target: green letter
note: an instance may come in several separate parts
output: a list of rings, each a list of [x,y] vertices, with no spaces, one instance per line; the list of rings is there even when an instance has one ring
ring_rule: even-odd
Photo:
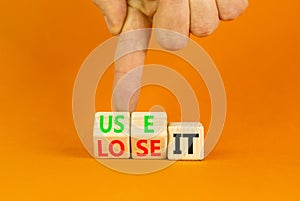
[[[102,114],[100,117],[100,129],[102,132],[107,133],[111,130],[112,126],[112,117],[113,116],[109,115],[108,125],[106,129],[104,129],[104,117]]]
[[[124,119],[124,116],[122,115],[118,115],[120,116],[116,116],[114,121],[117,126],[118,124],[119,128],[120,129],[116,129],[115,127],[114,131],[115,133],[119,133],[123,132],[124,128],[124,124],[123,123],[118,121],[120,119]]]
[[[153,126],[153,122],[149,122],[149,119],[153,119],[155,117],[153,116],[144,116],[144,132],[147,133],[154,133],[154,130],[153,129],[149,129],[148,126]]]

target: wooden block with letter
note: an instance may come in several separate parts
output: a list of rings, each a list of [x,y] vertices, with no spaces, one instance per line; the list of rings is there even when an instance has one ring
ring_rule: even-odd
[[[174,122],[169,124],[168,129],[168,159],[173,160],[204,160],[204,129],[201,123],[197,122]]]
[[[131,118],[131,141],[132,159],[166,159],[167,153],[167,116],[165,112],[133,112]]]
[[[130,158],[130,114],[127,112],[97,112],[95,115],[93,135],[94,143],[94,156],[97,158]]]

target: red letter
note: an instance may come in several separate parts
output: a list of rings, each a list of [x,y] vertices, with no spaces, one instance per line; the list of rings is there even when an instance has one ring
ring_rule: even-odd
[[[147,155],[148,153],[148,149],[140,144],[145,143],[147,144],[147,140],[139,140],[137,143],[137,148],[138,148],[144,152],[142,153],[138,153],[137,151],[137,156],[141,156],[142,157]]]
[[[123,155],[124,151],[125,151],[125,147],[122,141],[118,140],[114,140],[110,142],[109,146],[109,150],[110,154],[116,157],[121,157],[119,156]],[[115,144],[119,144],[120,146],[120,152],[118,153],[115,152],[113,148],[114,143]]]
[[[108,155],[108,153],[102,153],[102,141],[100,140],[98,140],[98,156],[101,157],[107,157]]]
[[[151,140],[151,156],[161,156],[161,153],[155,153],[155,150],[160,150],[160,146],[155,146],[156,143],[160,143],[160,140]]]

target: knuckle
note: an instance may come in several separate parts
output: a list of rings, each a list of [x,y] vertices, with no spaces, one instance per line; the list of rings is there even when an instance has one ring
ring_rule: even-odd
[[[230,9],[223,10],[220,14],[220,18],[223,20],[227,21],[236,19],[240,14],[241,12],[238,10],[234,8],[230,8]]]
[[[235,4],[229,5],[224,8],[220,11],[220,18],[223,20],[227,21],[236,19],[239,16],[245,11],[248,6],[248,0],[238,0]]]
[[[188,37],[178,33],[168,32],[162,31],[158,31],[156,34],[156,36],[157,40],[162,47],[163,48],[167,50],[173,51],[183,49],[187,44],[189,40],[189,38]]]
[[[182,49],[187,45],[187,40],[178,40],[174,38],[172,40],[171,38],[167,40],[159,40],[160,45],[165,49],[167,50],[174,51]]]
[[[109,32],[113,35],[116,36],[117,35],[121,32],[121,28],[116,26],[112,26],[109,28]]]
[[[191,27],[191,33],[196,36],[199,37],[204,37],[212,34],[217,28],[219,24],[219,20],[215,20],[215,21],[208,23],[203,24],[195,25]]]

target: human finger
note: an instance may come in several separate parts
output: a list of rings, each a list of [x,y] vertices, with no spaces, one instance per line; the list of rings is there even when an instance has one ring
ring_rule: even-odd
[[[127,12],[127,5],[126,0],[94,0],[94,2],[100,9],[105,17],[105,20],[108,28],[111,34],[116,35],[120,33],[122,29]]]
[[[157,11],[154,15],[153,23],[154,23],[155,32],[156,38],[159,44],[164,48],[170,50],[177,50],[181,49],[185,47],[188,41],[189,31],[189,0],[160,0]]]
[[[232,20],[236,18],[242,13],[244,12],[248,5],[248,0],[216,0],[218,8],[219,14],[219,18],[226,21],[228,20]]]
[[[190,22],[190,32],[194,35],[198,37],[201,37],[209,35],[218,27],[219,23],[218,11],[217,6],[215,0],[190,0],[190,10],[191,14],[190,15],[191,17]]]
[[[135,111],[138,102],[139,94],[139,89],[142,76],[141,71],[134,71],[135,68],[143,66],[145,58],[147,48],[151,33],[150,29],[144,29],[151,27],[151,21],[141,12],[137,9],[128,6],[128,12],[126,20],[123,28],[119,38],[116,56],[117,60],[115,61],[114,70],[114,88],[113,101],[114,106],[117,111],[128,111],[132,112]],[[125,75],[130,75],[130,78],[122,79]],[[118,84],[120,80],[122,80],[121,84]]]

